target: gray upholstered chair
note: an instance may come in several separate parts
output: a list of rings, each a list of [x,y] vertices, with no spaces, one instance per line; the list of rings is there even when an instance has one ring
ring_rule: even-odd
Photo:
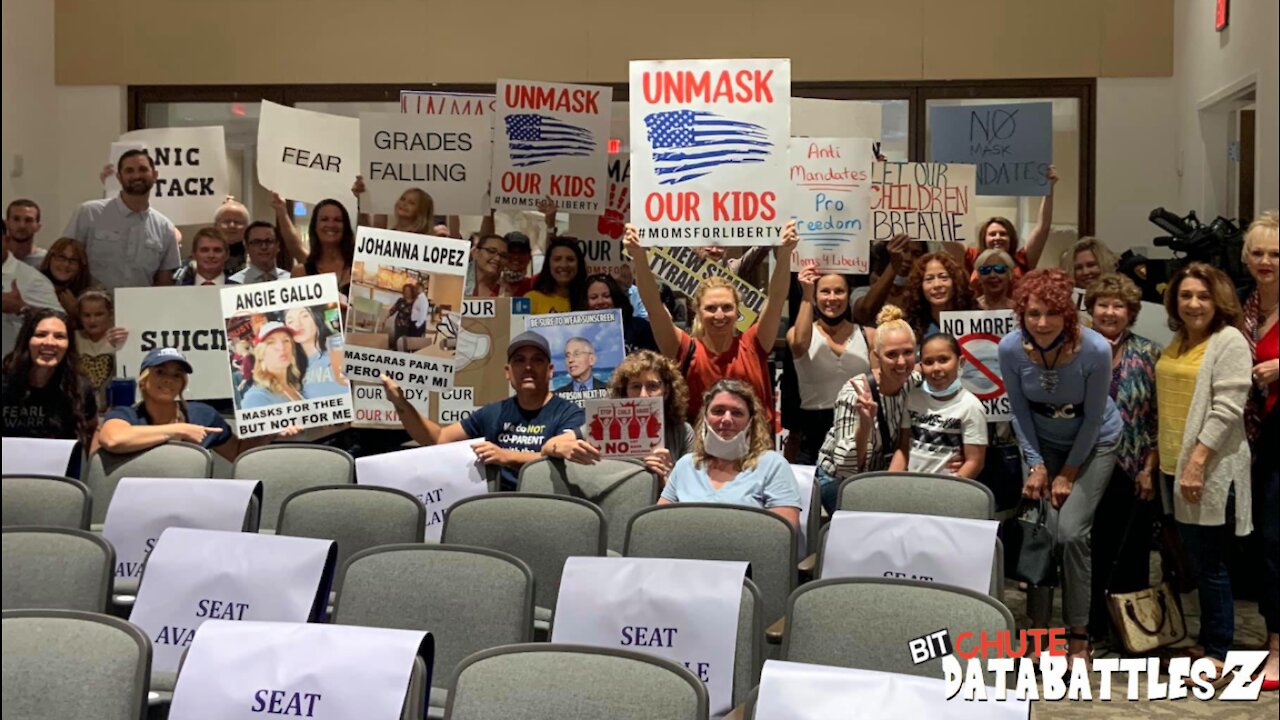
[[[524,562],[510,554],[486,548],[436,544],[399,544],[373,548],[356,553],[343,565],[338,578],[333,623],[431,631],[436,645],[429,717],[443,717],[448,681],[459,662],[475,652],[504,645],[533,641],[533,573]]]
[[[736,639],[732,702],[735,707],[743,702],[751,689],[759,683],[765,653],[764,638],[764,618],[760,591],[752,580],[744,579]]]
[[[4,475],[0,483],[2,489],[2,523],[3,527],[18,526],[45,526],[89,530],[92,496],[85,483],[67,477],[47,475]]]
[[[525,493],[497,493],[471,497],[454,504],[446,514],[441,543],[483,547],[506,552],[524,561],[533,570],[535,581],[535,628],[543,632],[548,628],[557,600],[565,560],[571,556],[605,556],[607,548],[607,522],[602,511],[592,503],[574,497]]]
[[[708,717],[708,696],[705,686],[689,670],[670,660],[620,649],[546,643],[511,645],[484,651],[466,658],[453,674],[445,717],[454,720],[488,720],[494,718],[519,718],[527,720],[703,720]]]
[[[355,553],[378,546],[402,543],[423,543],[425,534],[426,508],[419,499],[402,490],[385,487],[361,485],[331,485],[305,488],[291,493],[280,505],[276,534],[281,535],[335,540],[338,550],[336,566],[340,567]]]
[[[61,610],[4,610],[2,617],[4,644],[2,696],[4,717],[28,720],[64,720],[68,718],[93,718],[97,720],[141,720],[147,713],[147,684],[151,661],[151,644],[140,629],[121,619],[93,613]]]
[[[909,641],[944,628],[948,630],[954,643],[961,632],[987,632],[992,635],[1001,630],[1015,631],[1013,615],[1003,604],[990,596],[955,587],[908,580],[843,578],[819,580],[800,586],[789,599],[781,659],[796,662],[902,673],[938,678],[943,676],[941,659],[934,659],[915,666],[907,650]]]
[[[652,557],[744,561],[750,563],[750,577],[759,589],[765,625],[771,624],[784,615],[786,599],[797,583],[796,555],[797,533],[787,521],[775,514],[758,508],[706,503],[676,503],[652,507],[635,514],[628,529],[624,555],[631,557]]]
[[[995,499],[990,489],[975,481],[950,475],[904,472],[875,472],[861,474],[845,480],[840,485],[837,506],[838,510],[852,510],[923,514],[972,519],[994,519]]]
[[[3,582],[0,586],[3,609],[52,609],[106,612],[114,572],[115,552],[111,545],[99,535],[76,529],[33,527],[7,527],[2,530]]]
[[[518,488],[520,492],[566,495],[587,500],[597,505],[604,513],[609,526],[608,550],[621,554],[625,541],[626,529],[631,517],[644,508],[652,506],[657,502],[659,490],[657,478],[640,464],[628,461],[605,459],[593,465],[584,465],[557,459],[544,458],[527,464],[521,469]]]
[[[352,484],[355,476],[354,461],[349,454],[339,449],[325,446],[296,443],[279,443],[252,449],[240,455],[234,463],[231,474],[234,479],[260,480],[263,484],[263,496],[261,532],[274,533],[281,506],[286,497],[299,490],[317,486]]]
[[[210,478],[213,470],[213,459],[210,451],[198,445],[184,442],[173,441],[137,453],[117,454],[101,450],[90,456],[85,481],[91,491],[93,500],[91,522],[94,529],[100,530],[116,487],[123,477]]]

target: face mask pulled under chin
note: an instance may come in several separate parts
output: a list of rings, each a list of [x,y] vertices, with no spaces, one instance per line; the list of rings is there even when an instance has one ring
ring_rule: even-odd
[[[728,440],[723,439],[708,425],[704,425],[703,434],[704,448],[707,455],[724,460],[735,461],[740,460],[746,456],[749,450],[749,443],[747,434],[750,427],[745,428],[732,438]]]

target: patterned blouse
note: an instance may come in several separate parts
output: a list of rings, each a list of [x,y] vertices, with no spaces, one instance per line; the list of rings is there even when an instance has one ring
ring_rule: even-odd
[[[1124,424],[1117,449],[1117,463],[1132,479],[1142,467],[1144,456],[1154,448],[1158,438],[1155,384],[1155,366],[1161,354],[1160,347],[1142,336],[1130,334],[1125,341],[1120,364],[1114,368],[1111,393]]]

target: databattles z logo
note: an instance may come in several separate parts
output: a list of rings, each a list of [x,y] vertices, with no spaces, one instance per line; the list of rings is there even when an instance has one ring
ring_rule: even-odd
[[[1066,628],[986,632],[960,632],[953,643],[948,629],[940,629],[909,641],[907,650],[914,665],[941,658],[948,700],[981,701],[1001,701],[1006,699],[1055,701],[1130,700],[1177,700],[1192,697],[1201,700],[1243,701],[1259,699],[1262,681],[1257,674],[1267,656],[1267,651],[1228,651],[1221,672],[1209,658],[1172,658],[1162,673],[1160,658],[1094,658],[1090,664],[1081,659],[1068,660]],[[1112,695],[1113,683],[1123,684],[1124,694]],[[1230,675],[1230,682],[1217,689],[1214,682]],[[1095,698],[1092,681],[1095,675],[1099,681]]]

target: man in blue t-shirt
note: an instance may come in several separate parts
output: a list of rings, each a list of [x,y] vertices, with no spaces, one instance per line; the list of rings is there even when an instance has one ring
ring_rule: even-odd
[[[384,374],[381,379],[410,436],[423,446],[473,439],[484,440],[472,445],[477,455],[485,464],[500,467],[502,489],[515,489],[520,468],[525,464],[541,458],[541,449],[550,438],[580,427],[586,422],[584,412],[578,405],[550,394],[548,390],[553,371],[548,343],[541,335],[526,331],[512,339],[507,349],[506,376],[516,394],[512,397],[486,405],[462,421],[444,427],[420,415],[405,398],[400,388]]]

